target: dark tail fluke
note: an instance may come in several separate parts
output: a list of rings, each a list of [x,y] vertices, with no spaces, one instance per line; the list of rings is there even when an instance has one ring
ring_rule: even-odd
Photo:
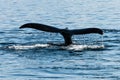
[[[23,25],[19,28],[32,28],[37,29],[43,31],[56,33],[60,33],[63,37],[65,41],[65,45],[69,45],[72,44],[72,40],[71,39],[72,35],[77,35],[86,34],[95,33],[103,35],[103,31],[101,29],[97,28],[93,28],[79,29],[70,30],[66,29],[60,29],[50,26],[42,24],[34,23],[28,23]]]
[[[28,23],[23,25],[19,28],[32,28],[43,31],[49,32],[53,32],[57,33],[60,32],[60,29],[50,26],[42,24],[34,23]]]
[[[75,35],[86,34],[94,33],[103,35],[103,31],[101,29],[97,28],[87,28],[85,29],[80,29],[70,30],[74,36]]]

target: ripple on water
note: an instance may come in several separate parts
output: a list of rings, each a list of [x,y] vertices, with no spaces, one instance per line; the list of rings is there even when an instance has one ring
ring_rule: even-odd
[[[65,1],[57,0],[4,0],[0,0],[0,38],[0,80],[81,80],[120,80],[120,59],[119,61],[120,53],[120,24],[119,26],[120,20],[120,7],[119,0],[63,0]],[[104,33],[103,38],[103,44],[101,44],[101,37],[92,35],[88,35],[74,36],[72,38],[74,44],[66,47],[64,46],[54,46],[47,43],[64,43],[63,37],[59,34],[51,34],[32,29],[19,29],[20,25],[30,22],[34,22],[41,23],[57,27],[57,28],[64,29],[66,26],[70,29],[76,29],[95,27],[103,29]],[[56,6],[57,3],[57,8]]]

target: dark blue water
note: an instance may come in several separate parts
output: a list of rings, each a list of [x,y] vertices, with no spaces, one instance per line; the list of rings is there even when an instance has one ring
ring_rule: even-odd
[[[74,80],[120,80],[120,9],[119,0],[93,0],[95,1],[89,0],[57,0],[53,1],[43,0],[1,0],[0,3],[0,80]],[[20,26],[25,23],[30,23],[28,22],[33,22],[45,24],[57,27],[58,28],[64,28],[68,27],[70,29],[78,29],[94,27],[103,29],[104,33],[103,36],[96,34],[94,34],[75,36],[72,37],[74,44],[66,47],[64,46],[53,46],[48,43],[64,43],[63,37],[59,34],[48,33],[32,29],[19,29]],[[104,38],[102,42],[102,37]]]

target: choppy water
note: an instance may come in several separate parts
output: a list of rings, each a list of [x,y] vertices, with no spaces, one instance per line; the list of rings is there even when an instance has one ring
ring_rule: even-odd
[[[120,23],[120,9],[119,0],[93,0],[95,1],[89,0],[62,0],[64,1],[57,0],[53,1],[49,0],[12,0],[0,0],[0,57],[0,80],[74,80],[120,80]],[[103,38],[103,45],[101,39],[102,36],[95,34],[88,35],[74,36],[73,37],[74,44],[66,47],[62,46],[53,46],[48,43],[63,43],[63,39],[61,35],[57,34],[53,34],[42,32],[37,30],[29,29],[19,29],[19,26],[23,24],[29,22],[36,22],[54,26],[59,28],[63,28],[67,27],[70,29],[84,28],[91,27],[97,27],[103,29],[104,33]]]

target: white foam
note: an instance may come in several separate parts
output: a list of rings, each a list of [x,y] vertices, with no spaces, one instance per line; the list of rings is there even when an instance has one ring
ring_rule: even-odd
[[[100,49],[104,48],[104,45],[69,45],[71,46],[63,47],[62,48],[62,49],[73,50],[77,51],[81,51],[87,49]]]
[[[29,49],[38,48],[36,47],[44,48],[49,46],[49,44],[36,44],[34,45],[16,45],[8,46],[9,49],[18,49],[16,50],[21,49]]]
[[[100,49],[104,48],[104,45],[75,45],[73,44],[69,46],[62,46],[60,47],[59,45],[60,50],[61,49],[69,50],[80,51],[88,49]],[[57,46],[53,47],[52,45],[46,44],[37,44],[33,45],[16,45],[8,46],[9,49],[22,50],[28,49],[41,48],[45,48],[50,47],[54,48]],[[58,49],[58,46],[57,47]]]

